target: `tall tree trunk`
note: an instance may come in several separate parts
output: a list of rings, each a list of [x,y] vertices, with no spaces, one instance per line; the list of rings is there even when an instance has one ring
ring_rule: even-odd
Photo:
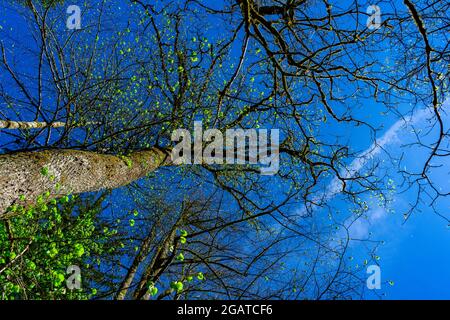
[[[151,297],[148,291],[148,284],[151,282],[156,283],[161,275],[170,264],[174,257],[177,246],[177,241],[175,241],[177,228],[184,223],[186,218],[190,214],[189,210],[183,210],[173,225],[172,225],[165,238],[159,240],[160,242],[153,257],[146,267],[142,275],[132,296],[135,299],[142,299],[149,300]],[[152,227],[152,228],[146,238],[142,241],[139,252],[135,257],[130,267],[124,280],[123,280],[116,296],[116,300],[124,300],[126,297],[139,268],[147,259],[152,245],[154,245],[157,240],[156,233],[164,229],[164,227],[160,225],[161,221],[161,217],[159,217]],[[169,212],[168,215],[173,215],[173,212]],[[170,249],[173,244],[173,253]]]
[[[128,290],[131,286],[140,265],[146,259],[151,247],[152,243],[155,239],[156,235],[156,228],[152,226],[152,230],[142,242],[139,252],[134,259],[133,262],[128,270],[127,274],[125,278],[122,282],[116,296],[116,300],[125,300]]]
[[[76,194],[96,191],[104,189],[114,189],[128,184],[163,166],[171,164],[170,155],[167,151],[157,148],[133,153],[127,157],[123,157],[112,155],[99,154],[94,152],[74,150],[49,150],[37,152],[22,152],[0,155],[0,220],[5,218],[10,214],[6,214],[7,209],[16,204],[26,206],[34,204],[39,196],[47,192],[51,193],[49,199],[57,198],[71,194]]]
[[[35,129],[51,127],[52,128],[58,128],[63,127],[67,124],[64,122],[52,122],[52,123],[33,121],[18,121],[0,120],[0,129]]]
[[[30,129],[53,128],[62,128],[66,126],[66,122],[53,122],[47,123],[49,122],[29,121],[16,121],[4,120],[0,120],[0,129]],[[101,122],[90,121],[92,122],[81,122],[76,124],[72,123],[71,126],[80,127],[92,125],[101,124]]]
[[[170,232],[164,240],[158,249],[155,255],[147,267],[142,276],[132,297],[136,300],[147,299],[150,297],[147,294],[148,288],[148,284],[151,282],[156,283],[161,275],[170,264],[174,257],[176,250],[176,245],[175,241],[176,235],[176,231],[177,223],[172,228]],[[170,247],[174,244],[173,252],[171,252]]]

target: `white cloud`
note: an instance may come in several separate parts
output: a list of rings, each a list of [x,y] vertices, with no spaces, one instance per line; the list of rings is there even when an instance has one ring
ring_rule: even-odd
[[[365,167],[368,163],[382,152],[386,147],[394,145],[402,141],[402,135],[408,127],[414,126],[420,124],[434,116],[432,108],[424,108],[417,111],[410,116],[401,119],[396,122],[379,138],[367,149],[361,153],[357,157],[348,167],[340,173],[341,177],[348,178],[352,178]],[[355,238],[363,238],[368,235],[369,229],[373,224],[378,223],[388,215],[384,209],[379,207],[370,211],[366,214],[365,218],[354,221],[352,225],[351,236]],[[314,199],[317,201],[321,200],[327,202],[331,200],[342,191],[342,183],[338,178],[334,178],[330,183],[328,188],[321,194]],[[303,207],[297,211],[298,215],[302,216],[307,214],[306,208]],[[450,98],[444,102],[442,109],[447,109],[450,105]],[[349,219],[346,223],[350,223]]]
[[[388,146],[401,141],[401,140],[398,136],[400,132],[405,130],[408,126],[412,126],[423,121],[432,115],[430,109],[421,109],[411,116],[399,120],[388,129],[383,136],[378,139],[366,150],[356,157],[347,169],[340,173],[341,177],[349,179],[353,177],[371,160],[377,156]],[[342,183],[338,178],[334,178],[327,190],[325,192],[325,200],[329,200],[342,191]]]
[[[380,154],[385,147],[391,146],[402,141],[402,138],[398,135],[409,127],[419,124],[435,116],[432,110],[428,108],[424,108],[419,110],[412,115],[404,119],[400,119],[389,128],[382,137],[372,144],[370,148],[361,153],[358,158],[351,163],[348,170],[340,174],[346,178],[351,178],[357,173],[372,159]],[[349,219],[346,222],[347,225],[351,223],[349,230],[350,237],[359,239],[367,237],[370,229],[374,224],[378,224],[386,219],[387,213],[382,207],[378,207],[373,210],[371,210],[363,217],[355,221]],[[328,201],[341,192],[342,185],[339,179],[335,178],[330,185],[330,187],[326,190],[324,198]],[[450,106],[450,98],[443,105],[443,110]]]
[[[370,229],[373,225],[381,222],[387,217],[387,213],[385,209],[381,207],[377,207],[370,211],[364,216],[356,220],[352,219],[348,219],[345,224],[348,229],[349,234],[350,238],[357,239],[363,239],[367,237]]]

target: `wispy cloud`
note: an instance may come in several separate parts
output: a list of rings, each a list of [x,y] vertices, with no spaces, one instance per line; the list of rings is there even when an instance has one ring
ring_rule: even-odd
[[[402,138],[398,136],[409,127],[418,125],[433,117],[433,111],[428,108],[424,108],[417,111],[412,115],[404,119],[400,119],[395,123],[376,141],[366,150],[359,155],[359,157],[352,162],[348,170],[341,175],[346,178],[351,178],[364,168],[369,161],[380,154],[385,148],[402,142]],[[364,238],[368,236],[370,228],[375,224],[381,223],[387,215],[385,208],[377,207],[371,210],[365,215],[364,219],[352,220],[347,220],[346,224],[351,224],[349,231],[351,238]],[[329,201],[339,193],[342,188],[342,184],[338,178],[335,178],[326,191],[324,198]],[[450,105],[450,99],[445,101],[442,109],[447,109]],[[404,137],[404,133],[400,136]]]
[[[424,108],[417,111],[411,115],[398,120],[379,138],[367,149],[359,154],[346,169],[341,171],[340,174],[341,178],[349,179],[356,176],[371,160],[378,156],[389,146],[391,146],[401,142],[402,140],[399,136],[404,133],[407,128],[421,123],[428,119],[432,118],[433,114],[432,110],[429,108]],[[330,183],[327,189],[316,197],[315,200],[329,202],[342,191],[342,182],[339,178],[335,177]],[[307,209],[304,207],[296,212],[301,216],[307,214]],[[450,105],[450,98],[444,102],[442,109],[447,109]]]
[[[412,115],[397,121],[379,138],[367,149],[357,156],[352,162],[347,169],[344,170],[340,173],[342,178],[348,179],[353,177],[363,169],[369,162],[377,156],[387,147],[401,141],[398,136],[400,132],[404,131],[407,127],[415,125],[423,121],[432,115],[430,109],[424,108],[426,109],[421,109]],[[334,178],[330,185],[325,192],[324,199],[329,200],[338,194],[342,189],[342,183],[338,178]]]
[[[377,207],[370,211],[366,216],[359,219],[348,219],[345,224],[348,229],[349,234],[350,238],[355,239],[363,239],[368,236],[370,227],[377,223],[383,221],[388,215],[385,209],[381,207]]]

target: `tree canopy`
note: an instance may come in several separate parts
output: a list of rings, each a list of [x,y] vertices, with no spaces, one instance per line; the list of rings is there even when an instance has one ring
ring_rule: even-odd
[[[194,0],[172,1],[105,0],[85,2],[81,7],[81,29],[67,29],[67,1],[18,1],[1,5],[5,14],[0,21],[0,121],[0,185],[3,189],[0,217],[0,284],[3,299],[180,299],[209,298],[246,299],[348,299],[365,297],[365,266],[378,263],[377,249],[383,241],[371,237],[355,238],[348,229],[377,205],[392,211],[392,194],[400,189],[417,195],[405,215],[406,221],[423,202],[440,214],[439,205],[450,193],[435,181],[443,158],[448,156],[448,130],[443,119],[443,104],[448,94],[449,50],[449,1],[399,0],[342,2],[329,0],[271,1],[235,0],[213,1]],[[262,175],[259,166],[221,164],[175,165],[167,160],[173,147],[172,134],[177,128],[192,131],[197,120],[207,129],[280,129],[280,170],[273,176]],[[403,164],[408,150],[393,155],[380,137],[385,130],[384,121],[410,122],[419,111],[428,121],[427,131],[415,130],[413,145],[422,151],[421,167],[408,168]],[[68,266],[80,267],[82,284],[79,289],[67,289]],[[372,15],[366,9],[376,3],[384,12],[379,27],[368,24]],[[355,253],[353,242],[363,243],[364,252]],[[391,179],[392,170],[401,174],[401,182]],[[354,148],[354,142],[364,137],[365,142]],[[346,211],[336,203],[346,203]]]

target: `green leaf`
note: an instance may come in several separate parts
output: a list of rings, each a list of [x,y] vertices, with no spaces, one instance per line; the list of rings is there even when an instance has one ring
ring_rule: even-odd
[[[171,287],[172,289],[177,291],[178,293],[182,291],[184,287],[182,282],[178,281],[177,282],[173,282],[171,283]]]
[[[49,172],[49,169],[47,167],[43,167],[40,172],[43,176],[47,176]]]
[[[176,259],[179,261],[184,261],[184,257],[183,253],[180,253],[177,257]]]
[[[75,246],[75,252],[78,257],[81,257],[85,252],[83,245],[79,243],[78,242]]]
[[[28,260],[27,265],[30,270],[34,270],[36,269],[36,265],[33,261],[29,261]]]
[[[158,288],[154,286],[152,286],[149,288],[149,292],[150,296],[155,296],[158,292]]]

